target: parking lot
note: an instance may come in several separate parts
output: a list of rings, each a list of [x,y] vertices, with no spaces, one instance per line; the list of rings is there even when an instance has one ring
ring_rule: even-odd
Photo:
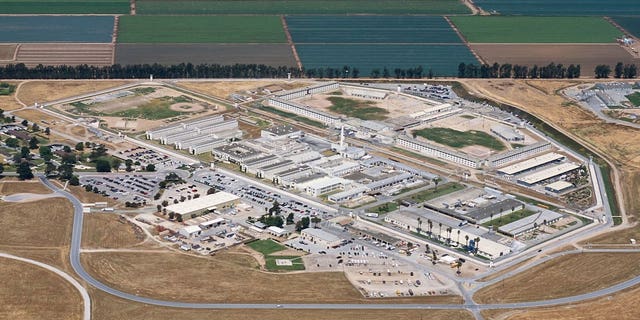
[[[161,180],[160,176],[154,175],[128,174],[111,174],[109,175],[84,175],[80,177],[80,183],[84,186],[91,185],[94,189],[97,188],[99,192],[111,198],[122,202],[145,203],[152,198],[159,188],[158,184]]]
[[[144,167],[149,164],[153,164],[156,168],[156,171],[167,169],[171,169],[181,165],[181,162],[177,161],[166,155],[161,154],[153,150],[138,146],[130,149],[123,150],[118,152],[116,156],[120,157],[124,159],[131,159],[134,163],[139,162],[140,166]]]

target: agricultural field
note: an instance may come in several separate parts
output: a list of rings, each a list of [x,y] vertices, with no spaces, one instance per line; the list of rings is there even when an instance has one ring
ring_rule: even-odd
[[[441,44],[462,43],[459,37],[444,18],[440,16],[287,16],[286,21],[293,40],[295,44],[316,43],[329,43],[333,44],[342,43],[350,44],[355,43],[420,43],[424,44],[431,43]]]
[[[279,17],[275,16],[124,16],[120,18],[118,39],[118,43],[286,43],[286,37]]]
[[[365,120],[383,120],[387,118],[388,111],[382,108],[375,106],[377,103],[372,101],[360,100],[338,97],[328,97],[327,99],[333,104],[328,108],[333,112]]]
[[[47,42],[88,43],[110,43],[112,40],[112,35],[114,23],[114,17],[110,16],[4,16],[0,21],[0,30],[4,30],[0,34],[0,42],[11,43]]]
[[[608,64],[613,66],[618,62],[622,62],[626,64],[639,63],[640,59],[635,59],[624,49],[616,44],[470,44],[470,47],[489,64],[496,62],[501,64],[506,63],[531,66],[536,65],[540,66],[547,65],[552,62],[567,66],[571,64],[579,64],[581,67],[581,75],[593,76],[595,67],[600,64]]]
[[[389,71],[391,76],[395,76],[394,68],[414,68],[422,66],[425,76],[430,69],[435,76],[452,76],[457,74],[457,68],[460,63],[477,63],[477,61],[466,46],[462,44],[430,45],[414,44],[405,45],[401,44],[387,44],[383,45],[359,44],[297,44],[296,48],[304,67],[308,69],[313,68],[341,68],[346,65],[354,67],[358,69],[361,77],[369,77],[373,70],[377,69],[381,75],[385,66]]]
[[[460,131],[448,128],[434,127],[412,131],[413,135],[422,137],[440,144],[459,149],[464,147],[476,145],[485,147],[497,151],[501,151],[506,149],[505,145],[499,140],[493,136],[485,132],[472,130],[468,131]]]
[[[606,20],[600,17],[523,17],[501,16],[454,16],[449,17],[469,43],[615,43],[616,37],[621,37],[621,32]]]
[[[636,37],[640,37],[640,16],[626,16],[624,17],[613,17],[613,21],[615,22],[631,34]],[[636,9],[636,13],[640,13],[640,8]],[[640,4],[636,3],[639,8]]]
[[[443,17],[432,16],[286,16],[288,28],[301,60],[305,68],[340,68],[345,65],[357,68],[362,76],[369,76],[375,68],[382,73],[385,66],[392,74],[396,68],[408,69],[423,66],[425,76],[430,68],[435,75],[454,75],[459,62],[472,63],[477,61]]]
[[[261,64],[275,66],[295,66],[296,64],[291,48],[288,44],[281,43],[253,44],[246,43],[240,44],[215,44],[207,43],[185,44],[138,44],[128,43],[116,45],[115,62],[122,65],[133,64],[151,64],[156,63],[166,65],[170,65],[190,62],[195,65],[200,64],[211,64],[230,65],[238,63],[243,64]]]
[[[12,60],[17,46],[16,44],[0,44],[0,62],[3,61]]]
[[[565,16],[569,15],[576,16],[589,16],[587,15],[600,16],[623,15],[632,12],[639,12],[638,1],[634,0],[611,0],[604,2],[600,0],[563,0],[561,3],[556,0],[530,0],[524,1],[502,0],[475,0],[474,3],[485,11],[490,12],[495,11],[500,14],[505,15],[524,15]]]
[[[129,5],[129,0],[0,0],[0,14],[128,14],[130,10]]]
[[[59,65],[80,65],[84,64],[98,66],[108,66],[112,65],[113,54],[112,45],[105,43],[66,43],[62,44],[58,43],[26,43],[21,44],[16,55],[16,60],[12,63],[23,63],[28,67],[34,67],[40,64],[47,66],[48,65],[54,66]]]
[[[202,0],[198,1],[190,0],[177,1],[173,0],[137,0],[137,13],[145,15],[176,14],[350,14],[359,13],[382,14],[463,14],[470,13],[469,9],[457,0],[407,0],[403,1],[385,0],[346,0],[342,1],[322,0],[315,1],[297,0]]]

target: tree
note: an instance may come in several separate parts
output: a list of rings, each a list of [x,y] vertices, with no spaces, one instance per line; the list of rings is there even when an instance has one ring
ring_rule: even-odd
[[[417,232],[419,235],[421,231],[422,221],[421,217],[418,217],[417,219],[418,225]]]
[[[439,233],[437,239],[440,239],[441,237],[441,233],[442,223],[438,223],[439,225]]]
[[[476,255],[479,249],[479,245],[480,239],[478,236],[475,240],[475,251]]]
[[[616,78],[618,79],[622,77],[624,66],[622,62],[618,62],[614,68],[614,78]]]
[[[277,200],[275,200],[272,205],[272,206],[268,211],[269,215],[280,215],[281,213],[281,209],[280,205]]]
[[[32,130],[33,132],[37,132],[41,130],[40,129],[39,126],[35,123],[33,123],[32,126]]]
[[[23,158],[29,160],[31,159],[30,152],[29,148],[26,147],[22,147],[20,152],[21,158]]]
[[[125,170],[128,172],[134,171],[133,170],[132,166],[133,164],[133,160],[129,159],[126,159],[125,162],[125,166],[126,166]]]
[[[29,149],[36,149],[40,146],[38,146],[39,142],[37,138],[36,137],[32,137],[29,141]]]
[[[78,142],[75,147],[75,150],[79,151],[83,151],[84,149],[84,144],[82,142]]]
[[[433,236],[432,235],[432,232],[433,224],[432,220],[428,219],[427,223],[428,222],[429,233],[429,237]]]
[[[111,172],[111,165],[107,159],[100,158],[102,159],[96,159],[96,171],[99,172]]]
[[[39,148],[39,152],[40,156],[45,162],[49,162],[52,158],[53,155],[49,146],[42,146],[40,147]]]
[[[12,137],[5,139],[5,145],[6,143],[7,147],[16,148],[19,146],[19,140],[15,138],[10,138]]]
[[[58,171],[59,173],[60,179],[65,180],[70,180],[73,176],[73,165],[65,163],[58,167]]]
[[[28,122],[26,119],[22,121],[21,124],[26,127],[27,127],[29,123]]]
[[[597,65],[594,71],[595,71],[595,74],[596,78],[608,78],[611,72],[611,69],[609,65]]]
[[[623,75],[623,77],[627,79],[634,78],[637,76],[637,68],[635,64],[629,64],[624,66]]]
[[[313,223],[314,223],[314,227],[317,228],[317,224],[321,222],[321,219],[319,217],[315,216],[313,216],[310,221]]]
[[[163,200],[165,201],[162,201],[161,205],[164,207],[167,207],[169,204],[167,200]]]
[[[151,164],[148,164],[145,169],[147,170],[145,171],[154,172],[156,170],[155,165]]]
[[[293,213],[289,213],[286,218],[286,224],[289,225],[293,224],[294,222],[294,215]]]
[[[1,162],[0,164],[0,176],[3,174],[4,170],[4,166]]]
[[[468,247],[469,235],[467,235],[469,234],[465,235],[465,247]]]
[[[90,185],[88,184],[84,186],[86,192],[91,192],[93,189],[94,188]]]
[[[107,152],[107,150],[105,146],[103,145],[98,145],[93,147],[91,154],[90,152],[90,158],[92,159],[96,159],[100,157],[106,156]]]
[[[296,223],[296,231],[298,231],[298,232],[309,227],[310,221],[309,217],[304,217]]]
[[[44,132],[46,135],[50,135],[51,131],[50,133],[50,128],[48,127],[46,127],[44,131]]]
[[[217,190],[213,187],[209,188],[207,191],[207,195],[208,195],[216,193]]]
[[[22,161],[19,165],[16,171],[18,173],[20,181],[21,180],[25,180],[32,179],[34,176],[32,172],[29,163],[26,161]]]
[[[73,186],[77,186],[81,183],[79,183],[79,179],[77,175],[73,175],[69,180],[69,184]]]
[[[157,212],[161,212],[162,210],[162,206],[159,204],[156,206]]]
[[[437,192],[437,189],[438,185],[441,180],[442,179],[438,177],[434,177],[436,178],[432,178],[434,179],[432,180],[435,185],[435,189]]]
[[[457,245],[458,245],[460,244],[460,240],[459,242],[460,238],[461,231],[459,228],[457,231]]]

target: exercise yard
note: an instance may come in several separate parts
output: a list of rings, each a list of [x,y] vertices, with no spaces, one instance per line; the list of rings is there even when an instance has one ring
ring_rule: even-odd
[[[497,151],[501,151],[506,149],[506,146],[496,138],[485,132],[473,130],[463,132],[448,128],[435,127],[416,130],[412,132],[413,136],[419,136],[437,143],[458,149],[476,145],[484,147]]]
[[[330,111],[352,117],[358,118],[364,120],[382,120],[387,119],[388,110],[375,106],[377,102],[362,100],[358,100],[334,96],[326,98],[333,104],[329,108]]]

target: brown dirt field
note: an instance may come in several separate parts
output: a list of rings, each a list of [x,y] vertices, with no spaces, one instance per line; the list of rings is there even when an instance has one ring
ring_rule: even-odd
[[[0,108],[6,111],[9,111],[18,109],[22,108],[22,104],[21,106],[15,99],[15,91],[13,94],[4,96],[0,96]],[[19,82],[7,81],[2,81],[16,86],[20,83]]]
[[[9,259],[0,258],[0,283],[3,283],[0,287],[0,318],[7,319],[81,319],[83,307],[81,296],[74,287],[65,280],[50,271],[30,264]]]
[[[226,99],[232,93],[241,93],[250,90],[257,90],[258,88],[276,84],[286,90],[307,86],[311,84],[311,82],[305,81],[298,81],[292,82],[260,80],[254,81],[227,81],[221,82],[217,81],[207,82],[189,82],[183,81],[177,82],[178,86],[206,94]]]
[[[629,279],[640,274],[640,265],[636,264],[640,257],[640,253],[586,253],[563,256],[541,264],[479,291],[474,296],[474,300],[483,303],[496,303],[517,302],[550,299],[580,294],[598,290]]]
[[[13,60],[14,55],[17,45],[15,44],[0,44],[0,60]]]
[[[496,310],[489,310],[481,312],[486,319],[531,320],[547,319],[562,320],[612,319],[621,320],[636,320],[640,311],[640,304],[638,304],[638,296],[640,296],[640,287],[637,286],[621,292],[617,294],[577,304],[552,308],[543,308],[514,311]]]
[[[635,59],[624,49],[616,44],[599,44],[595,45],[591,44],[470,44],[470,47],[486,61],[490,64],[497,62],[502,64],[507,63],[525,65],[531,66],[537,64],[538,66],[547,65],[551,62],[557,64],[561,63],[567,66],[571,64],[581,64],[581,75],[586,76],[593,77],[596,65],[601,64],[608,64],[613,66],[618,62],[622,62],[626,64],[639,63],[640,59]]]
[[[131,247],[141,243],[143,240],[137,238],[133,227],[126,221],[119,219],[119,215],[115,214],[95,213],[85,214],[83,227],[82,248],[120,248]]]
[[[51,247],[63,246],[69,243],[71,232],[73,209],[71,203],[63,198],[51,198],[39,200],[35,202],[17,203],[0,203],[0,229],[4,231],[0,233],[0,245],[34,246]]]
[[[127,81],[112,81],[80,80],[78,81],[30,81],[24,84],[18,93],[18,98],[24,103],[28,105],[32,105],[36,102],[42,102],[51,101],[106,89],[130,83]]]
[[[113,51],[111,44],[85,43],[23,43],[19,48],[15,63],[23,63],[28,67],[33,67],[39,64],[45,65],[79,65],[84,64],[98,66],[107,66],[112,65]]]
[[[26,119],[30,122],[36,122],[39,126],[43,128],[47,126],[54,128],[63,125],[67,124],[67,122],[61,118],[52,115],[48,113],[42,112],[41,110],[33,109],[27,109],[14,112],[16,116],[21,118]],[[42,123],[42,120],[46,120],[49,124]],[[53,125],[53,121],[57,122]]]
[[[38,181],[2,181],[0,184],[0,195],[8,195],[20,193],[24,193],[47,194],[52,193],[52,191],[48,188],[43,185]]]
[[[92,319],[99,320],[118,320],[141,319],[171,320],[178,319],[185,320],[218,319],[251,320],[257,319],[266,320],[362,320],[366,314],[366,320],[412,320],[421,319],[444,320],[472,320],[473,318],[469,312],[465,311],[433,310],[299,310],[205,310],[169,308],[153,306],[127,301],[90,288],[90,294],[92,298]]]
[[[348,281],[342,273],[321,273],[270,274],[258,271],[258,262],[248,255],[229,252],[224,252],[212,257],[198,257],[171,252],[156,253],[95,252],[83,254],[81,258],[88,271],[103,282],[121,290],[143,296],[172,300],[195,302],[233,301],[239,303],[293,303],[314,302],[337,303],[388,303],[392,302],[403,303],[417,303],[429,301],[435,303],[461,303],[460,297],[422,297],[414,299],[365,299]],[[204,278],[217,280],[202,282]]]
[[[532,261],[536,258],[534,257],[525,260],[507,268],[498,272],[491,273],[490,275],[482,278],[478,279],[479,282],[485,282],[490,281],[502,275],[512,271]]]

